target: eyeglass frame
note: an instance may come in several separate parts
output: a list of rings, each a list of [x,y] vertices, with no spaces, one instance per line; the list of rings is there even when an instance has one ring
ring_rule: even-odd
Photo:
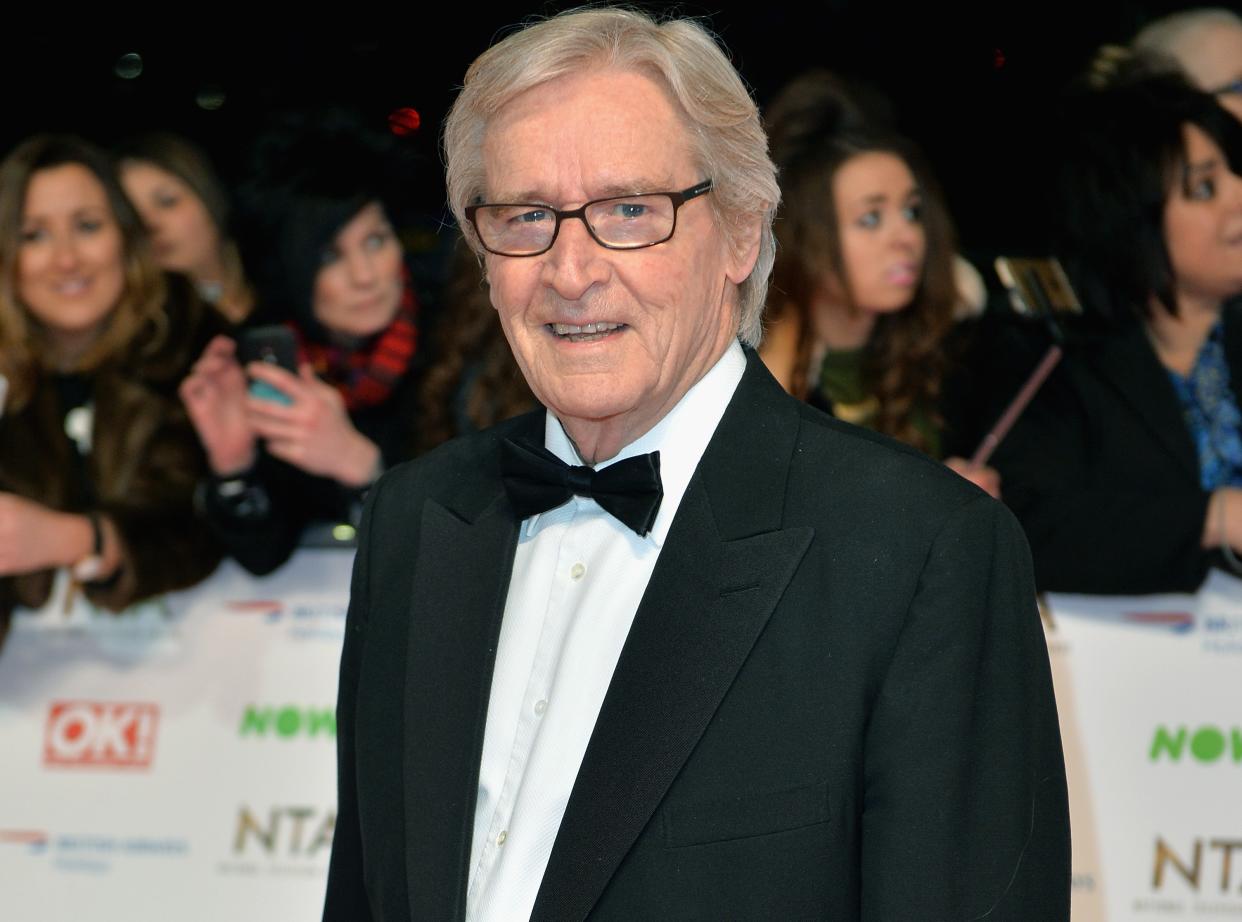
[[[503,203],[484,202],[468,206],[462,211],[473,228],[475,237],[486,251],[495,255],[511,258],[524,258],[544,255],[554,246],[564,219],[575,218],[581,220],[591,238],[602,248],[618,251],[627,251],[643,249],[665,243],[673,237],[677,226],[677,214],[682,205],[713,190],[714,181],[708,178],[684,190],[672,191],[639,192],[620,195],[613,195],[588,201],[575,209],[561,210],[543,203],[531,202]],[[632,246],[622,246],[609,244],[601,240],[586,219],[586,210],[598,203],[647,196],[668,196],[673,206],[672,224],[668,234],[659,240]],[[490,207],[519,207],[523,206],[537,207],[551,212],[555,218],[554,230],[546,247],[535,252],[514,254],[495,250],[487,245],[475,219],[478,209]]]

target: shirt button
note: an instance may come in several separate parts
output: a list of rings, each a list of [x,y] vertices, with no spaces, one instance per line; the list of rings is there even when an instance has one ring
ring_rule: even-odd
[[[501,831],[496,838],[496,842],[497,846],[503,846],[507,838],[507,831]]]
[[[585,565],[581,563],[575,563],[571,569],[571,576],[574,580],[578,580],[582,578],[586,571]]]
[[[533,709],[535,714],[541,716],[546,712],[548,704],[546,700],[542,699],[534,703]]]

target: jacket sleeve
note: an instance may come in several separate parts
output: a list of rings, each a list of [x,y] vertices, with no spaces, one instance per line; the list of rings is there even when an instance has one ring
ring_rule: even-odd
[[[1213,557],[1200,542],[1211,494],[1188,483],[1169,468],[1161,467],[1166,451],[1152,439],[1141,439],[1134,427],[1109,418],[1108,405],[1094,405],[1092,383],[1058,371],[998,449],[995,463],[1001,473],[1003,497],[1022,523],[1031,545],[1039,591],[1126,594],[1195,590],[1202,582]],[[1151,476],[1137,474],[1140,464]]]
[[[1067,792],[1058,723],[1044,638],[1036,605],[1029,554],[1019,526],[1004,507],[980,495],[950,516],[931,547],[874,707],[865,738],[862,849],[862,918],[866,920],[926,919],[1069,920],[1070,852]]]

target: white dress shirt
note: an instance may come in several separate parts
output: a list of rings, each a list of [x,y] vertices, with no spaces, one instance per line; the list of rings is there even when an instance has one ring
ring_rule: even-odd
[[[650,534],[641,537],[600,508],[592,498],[575,497],[558,508],[524,519],[507,596],[490,695],[480,767],[467,904],[467,922],[510,922],[530,916],[567,803],[625,640],[685,490],[745,370],[746,358],[735,340],[717,363],[654,428],[599,467],[639,454],[659,450],[663,498]],[[556,417],[546,414],[545,446],[568,464],[583,464]]]

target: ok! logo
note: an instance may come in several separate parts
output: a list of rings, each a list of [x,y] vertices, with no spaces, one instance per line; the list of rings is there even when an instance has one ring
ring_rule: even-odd
[[[52,703],[49,711],[44,744],[44,764],[48,766],[69,767],[148,768],[153,760],[159,711],[154,703],[61,701]]]

